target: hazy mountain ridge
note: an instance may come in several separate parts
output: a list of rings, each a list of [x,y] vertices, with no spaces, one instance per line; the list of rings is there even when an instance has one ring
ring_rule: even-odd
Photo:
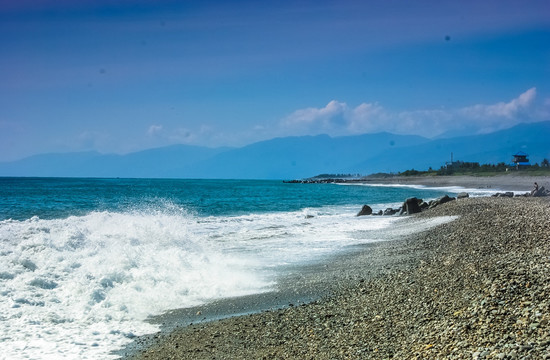
[[[214,149],[205,147],[182,145],[172,145],[166,147],[149,149],[124,155],[112,154],[101,154],[97,152],[85,152],[54,154],[43,154],[32,156],[15,162],[0,163],[0,176],[87,177],[175,177],[184,170],[221,152],[226,151],[230,148],[218,148]]]
[[[501,162],[510,163],[513,154],[522,151],[530,155],[530,161],[537,164],[545,158],[550,158],[550,121],[518,125],[511,128],[487,134],[464,136],[449,138],[438,138],[426,143],[409,147],[405,151],[393,150],[386,152],[383,156],[376,159],[370,158],[348,169],[348,172],[368,168],[378,169],[374,172],[381,171],[385,172],[398,171],[414,168],[420,170],[424,170],[430,167],[437,169],[451,159],[452,152],[454,161],[460,160],[469,162],[492,163],[497,163]]]
[[[348,168],[367,155],[378,154],[395,147],[402,147],[420,144],[430,140],[418,136],[402,135],[396,135],[388,133],[380,133],[354,136],[338,137],[332,138],[326,135],[278,138],[252,144],[247,146],[220,154],[199,165],[200,177],[231,178],[239,178],[243,176],[251,178],[293,178],[306,177],[322,172],[337,172]]]
[[[550,121],[537,123],[521,124],[509,129],[487,134],[447,138],[429,139],[418,136],[383,133],[338,137],[333,138],[326,135],[277,138],[251,144],[240,148],[211,148],[183,145],[177,145],[145,150],[124,155],[104,154],[93,152],[36,155],[14,162],[0,163],[0,176],[89,177],[213,178],[290,179],[307,177],[322,173],[332,173],[349,172],[367,174],[378,172],[395,172],[413,168],[421,170],[431,167],[437,169],[450,159],[452,151],[455,160],[472,161],[487,163],[509,162],[514,153],[521,151],[528,153],[532,162],[539,162],[544,158],[550,158]]]

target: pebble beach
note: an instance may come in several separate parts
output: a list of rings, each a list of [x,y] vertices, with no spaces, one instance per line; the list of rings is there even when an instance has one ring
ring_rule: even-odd
[[[381,243],[345,256],[325,265],[322,278],[311,285],[304,278],[304,287],[312,286],[313,291],[322,288],[326,289],[319,298],[307,303],[290,303],[250,314],[177,326],[156,335],[138,350],[125,353],[127,359],[448,359],[550,359],[550,199],[525,197],[503,198],[462,198],[409,217],[411,221],[422,221],[441,216],[454,216],[454,220],[422,232]],[[533,180],[526,179],[524,187]]]

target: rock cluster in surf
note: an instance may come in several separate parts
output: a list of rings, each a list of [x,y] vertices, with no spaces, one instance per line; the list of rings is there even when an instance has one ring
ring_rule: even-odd
[[[415,197],[406,199],[401,207],[396,209],[388,208],[384,210],[379,210],[378,212],[374,212],[370,206],[364,204],[361,210],[356,216],[373,215],[383,216],[400,215],[410,215],[421,212],[425,210],[432,209],[442,204],[459,199],[469,198],[469,193],[462,192],[457,195],[457,197],[452,197],[445,195],[437,199],[426,202],[422,199],[419,199]],[[539,197],[550,196],[550,191],[545,189],[546,188],[542,187],[536,190],[535,190],[530,193],[514,194],[514,192],[498,192],[490,196],[492,197]]]
[[[406,199],[401,207],[396,209],[388,208],[384,210],[380,210],[377,212],[373,212],[371,207],[365,204],[357,215],[358,216],[370,215],[389,216],[398,214],[399,215],[410,215],[421,212],[428,209],[432,209],[442,204],[462,198],[465,198],[469,196],[468,194],[462,193],[457,198],[446,195],[437,199],[431,200],[427,202],[421,199],[414,197]]]

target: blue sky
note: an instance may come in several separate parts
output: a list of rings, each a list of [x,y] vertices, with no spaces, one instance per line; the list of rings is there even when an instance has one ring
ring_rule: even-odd
[[[546,0],[428,1],[146,1],[0,0],[0,161],[14,160],[37,153],[97,150],[104,153],[122,153],[178,143],[207,146],[240,146],[278,136],[327,134],[337,136],[385,131],[434,137],[447,134],[469,134],[494,131],[523,122],[550,120],[550,2]]]

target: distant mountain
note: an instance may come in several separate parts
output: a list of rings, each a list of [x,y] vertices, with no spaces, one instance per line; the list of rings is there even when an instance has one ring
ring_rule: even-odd
[[[429,139],[418,136],[398,135],[387,133],[370,134],[332,138],[326,135],[278,138],[259,142],[240,148],[210,148],[194,146],[177,145],[147,150],[124,155],[104,154],[89,152],[38,155],[12,162],[0,163],[0,176],[91,177],[200,178],[279,179],[290,179],[310,177],[322,173],[354,173],[369,174],[379,172],[395,172],[410,169],[424,170],[430,167],[437,169],[449,160],[453,152],[454,160],[471,161],[485,163],[509,162],[516,151],[524,151],[530,155],[531,162],[540,162],[544,158],[550,159],[550,122],[524,124],[489,134],[448,138]]]
[[[198,177],[231,178],[282,179],[307,177],[321,173],[336,172],[349,168],[363,159],[381,154],[392,149],[400,149],[429,142],[430,140],[419,136],[403,135],[398,135],[387,133],[380,133],[355,136],[338,137],[332,138],[326,135],[278,138],[260,142],[219,154],[199,165],[196,170]]]
[[[231,148],[219,148],[215,149],[203,147],[182,145],[174,145],[165,147],[152,149],[131,153],[126,155],[102,154],[95,152],[83,152],[60,154],[45,154],[32,156],[18,161],[4,163],[0,163],[0,176],[28,176],[51,177],[143,177],[159,178],[183,176],[199,163],[220,153],[228,150]]]
[[[550,121],[527,124],[521,124],[511,128],[487,134],[438,139],[425,143],[408,147],[403,151],[399,149],[390,150],[379,156],[373,156],[347,169],[347,172],[355,172],[359,171],[371,173],[382,172],[401,171],[414,168],[418,170],[426,170],[430,167],[437,169],[451,159],[451,152],[455,161],[459,160],[468,162],[495,163],[503,162],[510,163],[513,154],[523,151],[529,154],[531,163],[539,163],[545,158],[550,159]]]

